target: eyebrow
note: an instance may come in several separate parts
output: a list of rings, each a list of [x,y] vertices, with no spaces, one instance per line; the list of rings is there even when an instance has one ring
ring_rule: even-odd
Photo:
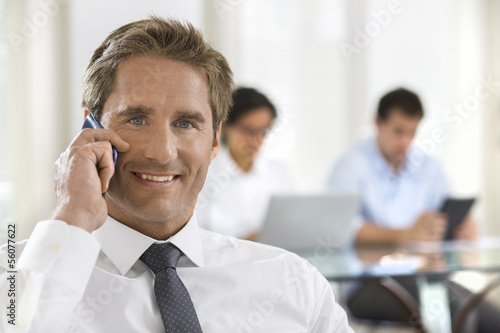
[[[116,116],[119,117],[127,117],[143,115],[149,115],[154,114],[154,110],[150,108],[142,106],[130,106],[118,112]]]
[[[205,117],[199,112],[197,111],[181,111],[176,113],[176,117],[178,118],[196,121],[196,122],[201,123],[205,123],[206,121]]]
[[[130,117],[147,115],[151,115],[155,113],[154,109],[142,106],[129,106],[122,110],[117,113],[117,117]],[[205,117],[198,111],[185,110],[183,111],[179,111],[175,113],[175,117],[178,118],[196,121],[196,122],[201,123],[205,123],[206,121]]]

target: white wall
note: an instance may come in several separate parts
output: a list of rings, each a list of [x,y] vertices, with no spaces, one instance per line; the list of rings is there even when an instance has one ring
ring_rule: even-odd
[[[484,58],[485,68],[484,75],[492,77],[497,85],[495,90],[490,97],[485,102],[485,107],[482,111],[484,119],[483,124],[483,133],[482,137],[483,153],[482,184],[485,188],[483,201],[485,209],[484,218],[486,222],[487,232],[500,235],[500,211],[498,203],[500,199],[500,88],[500,21],[497,14],[500,13],[500,2],[495,0],[486,0],[484,8],[485,36],[484,34],[485,52]]]

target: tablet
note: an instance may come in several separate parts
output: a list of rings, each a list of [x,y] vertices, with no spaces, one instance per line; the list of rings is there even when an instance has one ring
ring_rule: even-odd
[[[443,240],[453,240],[454,236],[455,229],[458,227],[469,212],[474,202],[475,202],[475,198],[458,199],[448,198],[444,203],[440,211],[448,216],[448,224],[446,232]]]

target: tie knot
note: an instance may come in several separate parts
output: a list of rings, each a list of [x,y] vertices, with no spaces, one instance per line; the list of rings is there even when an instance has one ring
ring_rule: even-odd
[[[161,244],[153,244],[143,253],[139,259],[145,263],[155,274],[162,270],[166,268],[175,268],[180,257],[182,253],[176,246],[170,243],[163,243]]]

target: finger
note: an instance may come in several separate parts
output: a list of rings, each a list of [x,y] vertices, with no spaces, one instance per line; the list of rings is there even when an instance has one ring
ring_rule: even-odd
[[[101,192],[102,193],[106,192],[109,182],[114,173],[114,164],[111,143],[104,141],[100,141],[82,146],[77,148],[75,152],[75,156],[79,156],[87,160],[95,166],[93,168],[95,173],[99,178],[100,182]]]
[[[99,177],[101,181],[101,193],[106,193],[108,189],[109,185],[111,179],[114,174],[114,163],[109,164],[109,162],[105,167],[100,169],[99,172]]]
[[[105,193],[108,189],[109,183],[115,171],[115,165],[114,165],[112,149],[110,142],[100,142],[95,144],[96,161],[96,165],[101,183],[101,193]]]
[[[435,231],[443,233],[446,231],[447,227],[447,223],[445,222],[443,223],[436,223],[435,227]]]
[[[442,218],[442,216],[432,213],[426,215],[426,219],[424,221],[424,225],[426,229],[427,233],[432,234],[438,233],[439,234],[443,234],[445,230],[447,225],[447,221],[446,220]]]
[[[126,152],[131,146],[119,136],[115,131],[107,129],[96,129],[86,128],[81,131],[80,136],[76,138],[73,142],[78,142],[79,137],[81,136],[82,140],[86,141],[85,143],[97,142],[106,141],[110,142],[119,152]]]
[[[457,229],[455,233],[456,238],[472,240],[477,239],[478,235],[479,235],[477,227],[475,223],[471,221],[472,222],[468,222],[464,221]]]
[[[435,212],[433,215],[435,220],[442,224],[446,224],[448,220],[448,215],[440,212]]]

